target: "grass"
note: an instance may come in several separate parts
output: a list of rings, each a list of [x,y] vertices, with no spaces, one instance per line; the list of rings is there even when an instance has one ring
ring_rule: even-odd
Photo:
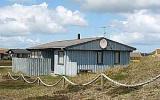
[[[11,68],[7,67],[0,67],[0,72],[3,76],[4,75],[8,72],[11,72]]]
[[[12,61],[10,60],[0,60],[0,66],[12,66]]]
[[[34,86],[34,84],[28,84],[23,82],[25,81],[15,81],[11,80],[8,80],[0,82],[0,89],[17,89],[17,90],[19,89],[23,89],[30,88]]]
[[[59,95],[49,96],[45,95],[45,96],[31,97],[30,97],[26,99],[23,100],[70,100],[68,96],[64,95]]]
[[[113,84],[105,80],[105,86],[103,91],[101,91],[100,86],[96,86],[101,84],[99,79],[94,85],[85,87],[83,86],[78,86],[66,85],[66,88],[62,87],[62,83],[58,85],[55,87],[46,87],[41,85],[39,86],[36,84],[28,84],[22,81],[23,80],[14,81],[7,79],[6,78],[6,73],[12,69],[8,68],[0,68],[1,77],[0,78],[0,100],[2,99],[7,100],[15,100],[13,99],[20,100],[68,100],[72,99],[77,100],[126,100],[142,100],[140,99],[147,100],[158,100],[160,97],[160,87],[159,80],[144,86],[145,87],[131,88],[127,88],[116,86]],[[139,83],[149,79],[159,74],[160,74],[160,62],[157,61],[156,58],[150,57],[145,57],[138,63],[132,63],[127,67],[117,67],[108,69],[105,73],[107,75],[113,79],[118,81],[122,83],[131,84]],[[82,73],[74,77],[67,77],[70,79],[74,82],[79,83],[85,83],[94,78],[98,74],[90,73]],[[45,83],[51,84],[55,83],[61,77],[45,76],[40,76]],[[33,79],[28,78],[26,79],[33,80],[34,78],[33,76]]]

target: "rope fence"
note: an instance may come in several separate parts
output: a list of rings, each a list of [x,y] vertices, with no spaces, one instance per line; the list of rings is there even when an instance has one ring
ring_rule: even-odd
[[[79,84],[75,83],[70,80],[65,76],[62,76],[56,83],[52,84],[48,84],[42,81],[43,80],[39,77],[38,77],[33,81],[29,81],[25,78],[23,74],[22,73],[19,77],[15,78],[12,76],[10,72],[8,72],[8,77],[12,79],[13,80],[19,80],[20,78],[24,80],[26,82],[30,84],[36,83],[37,81],[38,85],[42,84],[47,87],[52,87],[58,85],[63,79],[63,85],[65,88],[65,83],[67,82],[72,85],[77,86],[79,85],[84,86],[90,85],[95,82],[100,78],[101,80],[101,87],[103,91],[104,83],[104,79],[108,80],[109,82],[113,83],[118,86],[126,87],[130,88],[142,86],[150,83],[158,79],[159,77],[160,79],[160,74],[153,78],[144,82],[136,84],[130,84],[132,85],[126,84],[124,84],[116,81],[110,78],[106,75],[102,73],[97,76],[92,80],[88,82],[83,84]]]

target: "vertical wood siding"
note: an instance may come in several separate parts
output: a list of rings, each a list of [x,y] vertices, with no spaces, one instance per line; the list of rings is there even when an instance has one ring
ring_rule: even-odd
[[[43,58],[13,58],[12,61],[12,71],[15,72],[21,72],[26,74],[30,76],[32,75],[35,76],[43,75],[47,75],[51,73],[51,59]]]
[[[76,61],[77,65],[77,72],[79,72],[81,70],[91,70],[93,72],[101,72],[105,71],[108,67],[114,66],[115,52],[113,51],[103,51],[103,64],[97,64],[97,51],[67,51],[67,62],[71,63],[73,62],[74,64],[72,65],[74,66],[70,65],[72,67],[76,66],[75,63]],[[129,52],[120,52],[120,65],[125,65],[129,63]]]

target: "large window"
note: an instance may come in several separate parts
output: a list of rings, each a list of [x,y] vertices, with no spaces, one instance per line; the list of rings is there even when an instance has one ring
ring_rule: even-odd
[[[60,65],[64,65],[64,51],[58,51],[58,64]]]
[[[97,64],[103,64],[103,52],[99,51],[97,53]]]
[[[116,51],[115,54],[115,64],[120,64],[120,52]]]

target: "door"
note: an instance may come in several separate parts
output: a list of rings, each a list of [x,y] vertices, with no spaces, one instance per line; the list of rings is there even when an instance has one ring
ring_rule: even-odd
[[[65,52],[61,50],[55,50],[54,53],[54,73],[57,74],[64,75],[65,73]]]

